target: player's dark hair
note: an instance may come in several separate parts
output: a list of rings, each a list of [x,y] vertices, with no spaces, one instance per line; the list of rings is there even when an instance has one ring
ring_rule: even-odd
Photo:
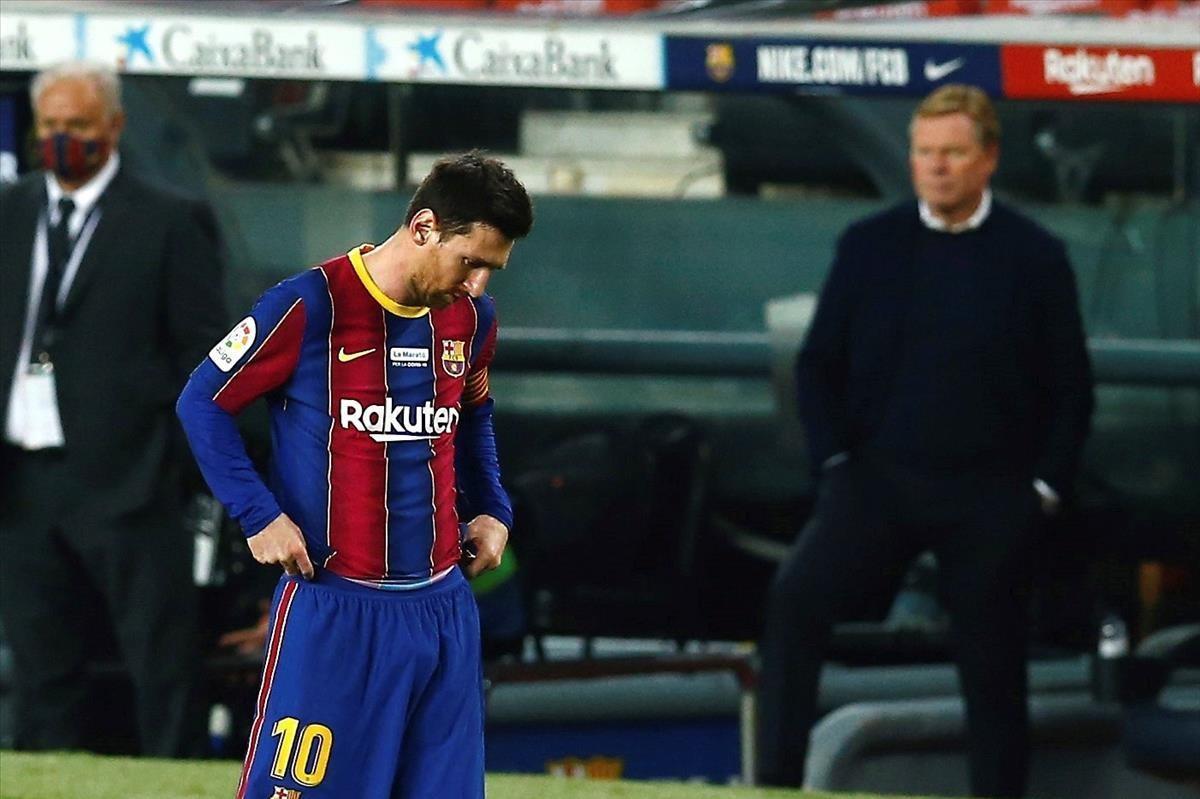
[[[495,158],[487,157],[478,149],[463,154],[439,159],[414,193],[407,210],[404,221],[407,225],[420,210],[428,208],[436,215],[442,238],[469,233],[474,223],[483,223],[493,227],[511,241],[528,235],[533,223],[532,203],[524,187],[509,168]]]

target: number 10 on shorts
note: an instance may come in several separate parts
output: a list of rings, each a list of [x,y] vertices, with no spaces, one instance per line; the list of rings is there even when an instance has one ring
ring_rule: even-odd
[[[297,783],[309,787],[315,787],[323,781],[332,749],[333,734],[330,728],[318,723],[307,724],[301,728],[299,719],[290,716],[277,720],[270,735],[280,738],[271,769],[272,776],[282,779],[287,776],[290,767],[292,777]]]

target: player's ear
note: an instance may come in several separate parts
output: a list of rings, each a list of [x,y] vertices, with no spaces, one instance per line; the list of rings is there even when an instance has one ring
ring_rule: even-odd
[[[419,211],[413,216],[408,225],[409,232],[414,242],[419,245],[423,245],[434,239],[433,235],[437,229],[437,219],[432,209],[424,208]]]

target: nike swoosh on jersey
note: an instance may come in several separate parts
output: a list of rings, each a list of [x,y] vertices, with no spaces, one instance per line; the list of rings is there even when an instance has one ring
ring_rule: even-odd
[[[352,353],[346,353],[344,347],[340,347],[337,357],[339,361],[344,363],[352,361],[372,353],[376,351],[376,348],[374,348]]]
[[[939,64],[929,59],[927,59],[924,65],[924,75],[927,81],[935,82],[944,78],[963,66],[966,58],[960,57],[941,64]]]

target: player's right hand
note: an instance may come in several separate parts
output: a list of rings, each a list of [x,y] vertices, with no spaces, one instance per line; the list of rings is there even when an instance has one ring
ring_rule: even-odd
[[[246,540],[252,555],[256,561],[263,564],[280,564],[288,575],[302,574],[305,579],[311,579],[314,575],[314,567],[308,555],[303,535],[299,529],[286,514],[281,513],[260,532]]]

